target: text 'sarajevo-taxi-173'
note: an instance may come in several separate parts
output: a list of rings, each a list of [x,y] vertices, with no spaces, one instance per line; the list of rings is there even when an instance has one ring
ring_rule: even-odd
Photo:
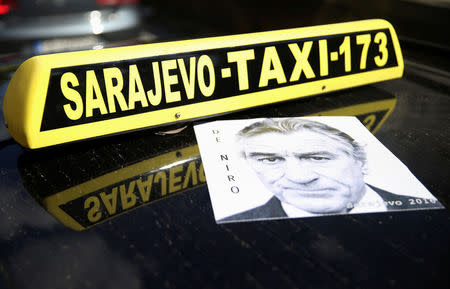
[[[243,109],[371,83],[401,77],[403,72],[403,60],[397,36],[392,26],[384,20],[365,20],[345,23],[240,35],[133,46],[100,50],[86,51],[37,56],[26,61],[18,68],[9,85],[4,102],[5,119],[10,133],[21,145],[31,148],[37,148],[149,127],[208,117]]]

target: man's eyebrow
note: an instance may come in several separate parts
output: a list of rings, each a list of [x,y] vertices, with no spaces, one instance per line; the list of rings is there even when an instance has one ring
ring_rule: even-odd
[[[317,151],[319,152],[315,152],[301,153],[295,154],[295,156],[300,157],[307,157],[319,155],[323,155],[334,156],[336,155],[328,151]]]
[[[252,157],[256,156],[261,157],[270,157],[279,155],[278,153],[274,153],[258,152],[251,152],[247,154],[248,156]]]
[[[309,157],[319,155],[335,156],[333,155],[336,155],[328,151],[317,151],[317,152],[297,153],[294,155],[297,157]],[[252,157],[272,157],[281,155],[279,153],[259,152],[251,152],[247,154],[247,156]]]

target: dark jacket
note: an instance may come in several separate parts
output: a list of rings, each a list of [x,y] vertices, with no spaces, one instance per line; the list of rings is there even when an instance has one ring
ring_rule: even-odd
[[[397,195],[367,184],[372,189],[383,199],[388,211],[431,208],[440,208],[443,206],[437,201],[433,203],[430,200],[421,198],[401,195]],[[236,214],[220,220],[218,221],[223,222],[245,220],[279,218],[288,217],[284,211],[280,202],[279,199],[274,196],[269,201],[262,205],[253,209]]]

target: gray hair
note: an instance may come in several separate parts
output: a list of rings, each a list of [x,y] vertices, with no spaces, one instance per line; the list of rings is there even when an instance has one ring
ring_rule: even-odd
[[[350,136],[347,134],[337,129],[322,123],[298,118],[288,118],[286,119],[266,119],[262,121],[256,122],[244,128],[237,133],[238,140],[242,141],[251,137],[262,134],[272,132],[277,133],[286,134],[302,130],[307,130],[322,134],[340,142],[345,145],[350,147],[350,154],[354,160],[359,161],[364,165],[366,161],[366,154],[363,147]]]

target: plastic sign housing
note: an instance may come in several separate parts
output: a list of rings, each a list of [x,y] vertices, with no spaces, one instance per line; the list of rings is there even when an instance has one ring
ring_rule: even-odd
[[[366,20],[353,22],[267,32],[107,49],[36,56],[24,62],[18,69],[12,79],[6,93],[4,104],[5,119],[10,133],[21,145],[31,148],[37,148],[156,126],[209,117],[248,108],[401,77],[404,65],[398,39],[392,26],[384,20]]]

